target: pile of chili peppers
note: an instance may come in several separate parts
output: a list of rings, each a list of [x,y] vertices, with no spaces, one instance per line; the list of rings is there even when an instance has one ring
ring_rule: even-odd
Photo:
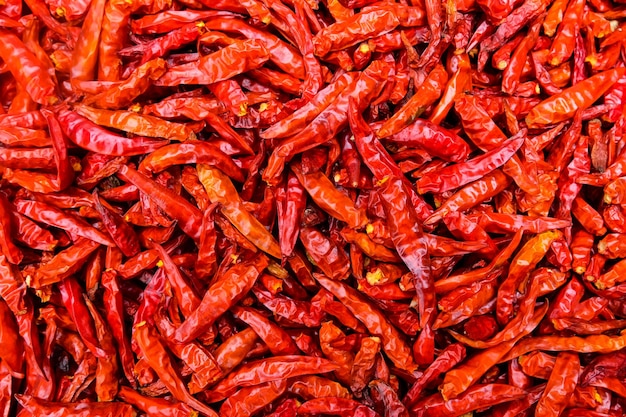
[[[100,0],[1,0],[0,15],[0,416],[160,417],[223,416],[562,416],[617,417],[626,414],[626,5],[622,0]]]

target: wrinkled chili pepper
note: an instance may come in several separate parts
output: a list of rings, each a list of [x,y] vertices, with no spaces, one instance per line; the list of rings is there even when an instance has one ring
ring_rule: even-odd
[[[626,387],[623,371],[626,215],[624,128],[624,13],[618,1],[496,0],[382,2],[378,0],[180,0],[132,1],[0,0],[0,174],[0,415],[133,415],[138,412],[151,416],[240,415],[294,416],[319,414],[369,416],[517,415],[621,416]]]

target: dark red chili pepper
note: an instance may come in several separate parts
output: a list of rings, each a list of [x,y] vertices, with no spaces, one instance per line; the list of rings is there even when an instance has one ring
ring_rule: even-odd
[[[179,227],[195,240],[199,240],[199,232],[202,216],[199,210],[184,199],[170,190],[162,186],[138,172],[132,168],[124,165],[120,168],[119,173],[124,179],[133,184],[159,206],[163,208],[169,215],[179,221]]]
[[[69,110],[63,110],[59,112],[57,117],[65,134],[69,137],[72,142],[83,148],[94,152],[117,156],[127,156],[141,154],[153,151],[167,144],[166,141],[140,137],[131,139],[116,135],[102,128],[74,112]]]
[[[255,258],[238,264],[226,271],[207,291],[201,302],[193,312],[176,331],[175,339],[181,342],[187,342],[199,336],[211,326],[221,313],[220,310],[225,311],[247,293],[252,287],[258,276],[268,264],[268,259],[262,255],[257,255]]]

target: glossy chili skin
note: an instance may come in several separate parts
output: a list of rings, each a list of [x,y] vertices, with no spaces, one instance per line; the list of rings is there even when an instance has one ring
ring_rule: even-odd
[[[150,179],[146,177],[134,169],[124,165],[119,171],[123,177],[150,197],[158,205],[163,208],[174,218],[180,221],[180,226],[188,235],[197,240],[199,237],[199,227],[201,223],[202,216],[199,210],[174,192],[162,186]]]
[[[527,124],[531,127],[538,125],[542,125],[559,122],[568,119],[579,109],[585,109],[591,105],[623,75],[623,69],[613,69],[598,74],[581,82],[542,102],[531,111],[527,117]]]
[[[624,240],[626,233],[624,71],[625,10],[605,0],[465,0],[461,2],[350,0],[110,0],[0,0],[0,162],[0,415],[152,415],[156,416],[237,415],[442,416],[623,415],[626,275]]]
[[[204,56],[198,61],[173,67],[167,70],[166,74],[158,79],[158,85],[167,86],[174,86],[182,84],[212,84],[216,82],[226,80],[236,75],[258,67],[269,59],[269,52],[261,42],[254,40],[249,40],[231,45],[211,54]]]
[[[208,329],[221,313],[219,311],[225,311],[233,304],[250,290],[256,279],[261,272],[268,264],[268,259],[264,256],[260,255],[248,261],[243,262],[234,266],[224,273],[222,277],[211,286],[203,298],[200,304],[177,330],[175,337],[179,342],[187,342],[195,338]]]
[[[59,99],[56,94],[57,86],[45,69],[43,65],[15,34],[3,29],[0,33],[1,44],[0,49],[0,55],[10,71],[28,93],[35,102],[46,105],[53,104]]]
[[[342,283],[334,281],[322,276],[316,276],[316,280],[325,288],[332,293],[373,333],[380,336],[383,342],[383,348],[397,365],[410,372],[416,368],[409,349],[398,332],[380,312],[366,301],[354,290]]]
[[[250,362],[243,366],[216,385],[212,391],[207,394],[207,401],[214,402],[227,397],[236,391],[237,387],[246,387],[256,385],[260,383],[282,380],[294,376],[305,375],[313,373],[326,373],[338,368],[327,359],[304,356],[278,356],[269,359]]]
[[[141,138],[131,140],[127,138],[113,134],[93,123],[87,119],[72,111],[68,110],[61,110],[57,116],[65,135],[71,140],[79,146],[91,151],[116,156],[127,156],[146,153],[157,149],[167,144],[165,141],[148,138],[141,139]]]

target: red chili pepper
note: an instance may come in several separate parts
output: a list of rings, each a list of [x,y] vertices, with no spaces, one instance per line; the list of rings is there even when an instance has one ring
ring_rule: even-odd
[[[443,66],[439,65],[434,68],[412,98],[397,112],[388,120],[383,125],[375,134],[380,138],[388,137],[398,132],[415,121],[425,109],[441,96],[444,85],[448,81],[448,76]]]
[[[6,30],[0,30],[0,56],[3,60],[7,68],[35,102],[46,105],[53,104],[59,100],[56,94],[57,87],[54,81],[41,63],[16,35]]]
[[[132,168],[124,165],[120,168],[119,173],[124,179],[133,184],[141,191],[146,194],[159,206],[168,212],[173,218],[177,219],[182,230],[195,240],[199,240],[199,232],[202,216],[198,209],[180,196],[168,189],[149,179]]]
[[[208,416],[217,416],[217,414],[207,406],[190,395],[180,377],[177,373],[165,348],[152,327],[144,322],[134,326],[133,331],[138,345],[147,362],[154,371],[158,374],[161,381],[172,393],[176,399],[182,402]]]
[[[421,177],[417,183],[418,190],[422,195],[426,192],[433,192],[440,193],[451,190],[483,177],[489,172],[497,168],[505,163],[520,148],[524,141],[524,130],[506,142],[498,148],[495,148],[478,157],[459,164],[449,166],[441,170],[437,171],[437,175],[431,173]]]
[[[571,118],[578,109],[583,110],[589,107],[623,75],[623,69],[614,69],[600,73],[577,84],[565,90],[561,93],[543,101],[530,112],[526,119],[528,126],[532,127],[559,122]]]
[[[387,320],[383,315],[367,302],[354,290],[344,284],[329,279],[321,276],[316,276],[316,280],[325,288],[332,293],[373,333],[380,336],[383,342],[382,346],[386,353],[399,368],[412,372],[415,368],[409,349],[402,340],[398,332]]]
[[[109,132],[72,111],[68,110],[61,110],[58,114],[58,119],[64,132],[74,143],[83,148],[94,152],[117,156],[127,156],[146,153],[157,149],[168,143],[164,141],[148,138],[135,138],[131,139],[116,135]]]
[[[132,407],[128,404],[116,402],[86,402],[64,403],[50,402],[41,400],[29,395],[16,395],[16,398],[25,411],[33,415],[42,414],[51,415],[85,417],[89,416],[100,417],[106,417],[114,415],[122,417],[131,417],[136,414]]]
[[[269,382],[283,380],[287,378],[315,373],[326,373],[338,368],[326,359],[303,356],[276,356],[276,357],[250,362],[241,367],[215,386],[207,395],[207,402],[215,402],[228,397],[236,391],[238,387],[247,387]]]
[[[180,342],[187,342],[199,336],[211,326],[220,314],[220,310],[225,311],[251,289],[256,279],[263,269],[268,265],[268,259],[260,254],[254,258],[236,265],[225,272],[223,276],[211,286],[204,296],[201,302],[193,312],[177,330],[175,336],[176,340]]]
[[[318,114],[308,126],[295,135],[286,139],[278,146],[274,150],[268,162],[268,166],[262,177],[267,181],[272,181],[282,172],[285,162],[296,154],[303,152],[327,141],[329,137],[333,137],[348,123],[347,112],[350,99],[354,100],[357,108],[362,109],[366,106],[368,101],[380,91],[386,75],[390,69],[390,65],[381,61],[375,61],[362,72],[357,81],[340,93],[333,104],[328,106],[325,110]]]
[[[208,193],[210,201],[222,204],[221,212],[229,219],[238,230],[246,234],[247,238],[251,240],[258,248],[275,257],[280,259],[280,249],[277,243],[273,237],[244,207],[232,182],[220,170],[204,165],[200,165],[197,167],[200,180]]]

